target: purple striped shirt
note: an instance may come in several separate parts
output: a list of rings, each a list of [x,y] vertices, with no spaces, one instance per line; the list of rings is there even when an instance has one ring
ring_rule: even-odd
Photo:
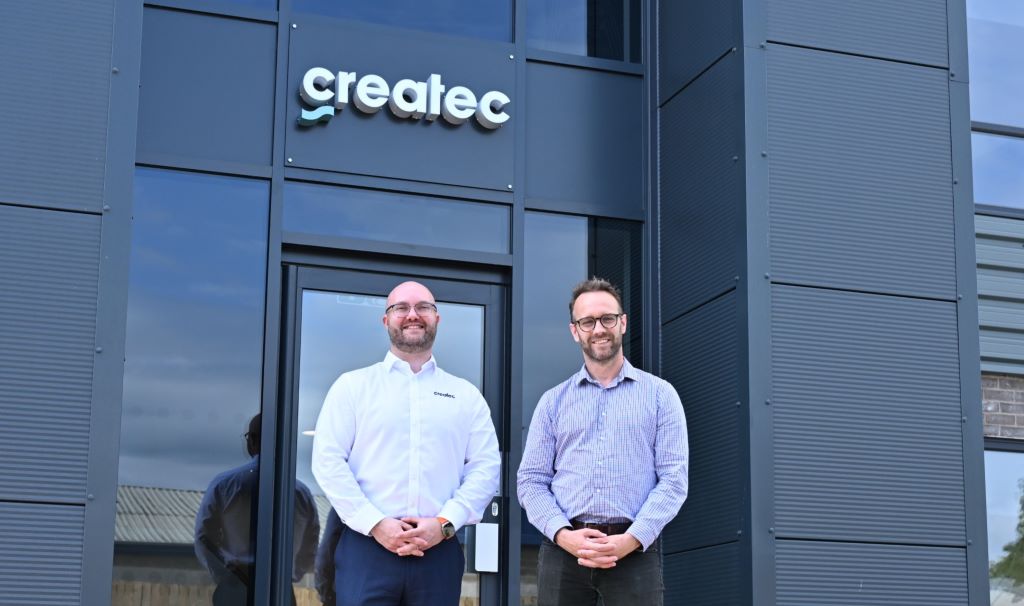
[[[633,521],[628,530],[647,550],[678,512],[688,493],[688,440],[684,412],[677,392],[667,381],[633,367],[627,360],[617,378],[604,388],[584,368],[542,396],[535,411],[518,474],[518,495],[531,523],[549,538],[575,518],[589,522],[612,523]]]

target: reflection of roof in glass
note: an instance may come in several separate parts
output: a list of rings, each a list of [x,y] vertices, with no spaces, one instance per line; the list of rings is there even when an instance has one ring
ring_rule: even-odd
[[[120,485],[117,490],[117,500],[115,526],[115,542],[120,543],[169,544],[193,545],[195,518],[203,496],[203,491]],[[321,530],[325,527],[330,506],[325,496],[314,496],[317,505]]]

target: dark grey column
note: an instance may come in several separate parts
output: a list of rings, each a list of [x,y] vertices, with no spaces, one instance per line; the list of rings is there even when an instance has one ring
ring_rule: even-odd
[[[39,3],[6,3],[0,11],[0,78],[5,84],[0,100],[0,242],[0,437],[0,561],[4,562],[0,583],[0,602],[23,604],[101,604],[110,602],[115,486],[123,359],[132,172],[134,157],[141,3],[113,0],[84,3],[70,0]]]
[[[838,0],[745,0],[712,7],[662,2],[659,17],[659,138],[663,368],[683,396],[690,423],[692,451],[691,498],[666,535],[669,603],[769,603],[792,604],[987,603],[983,473],[972,211],[963,1],[849,2]]]

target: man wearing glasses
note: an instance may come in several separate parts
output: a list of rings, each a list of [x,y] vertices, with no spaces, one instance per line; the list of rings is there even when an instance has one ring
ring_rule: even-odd
[[[570,304],[570,333],[582,349],[584,365],[578,372],[543,395],[535,410],[518,475],[518,495],[531,523],[547,537],[540,546],[538,569],[538,605],[595,605],[602,599],[605,606],[662,605],[664,591],[659,537],[665,525],[675,517],[687,496],[688,441],[683,409],[677,393],[668,382],[633,367],[621,352],[627,322],[618,290],[606,280],[594,278],[575,286]]]
[[[341,375],[328,392],[316,426],[312,460],[314,477],[349,530],[342,533],[335,552],[337,605],[346,606],[365,605],[458,606],[465,558],[454,533],[462,526],[478,522],[498,487],[500,462],[497,439],[486,401],[471,383],[442,371],[431,354],[440,318],[432,293],[422,284],[407,281],[391,290],[382,320],[391,341],[390,349],[382,362]]]

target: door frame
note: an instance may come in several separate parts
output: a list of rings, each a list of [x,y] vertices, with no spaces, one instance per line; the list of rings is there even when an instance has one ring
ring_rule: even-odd
[[[437,300],[480,305],[484,306],[484,343],[483,394],[491,406],[502,462],[498,501],[502,513],[499,531],[499,573],[479,573],[480,606],[505,605],[508,599],[509,584],[520,579],[509,579],[510,558],[518,558],[519,538],[509,533],[512,514],[519,516],[514,495],[507,494],[515,471],[509,471],[512,430],[512,425],[510,383],[510,293],[508,268],[491,269],[433,261],[358,254],[352,255],[286,250],[282,257],[280,348],[276,401],[272,414],[273,438],[270,445],[264,433],[264,446],[272,448],[274,481],[261,491],[260,503],[269,505],[272,531],[269,567],[271,604],[289,604],[291,599],[292,523],[283,523],[293,517],[298,416],[298,358],[301,346],[301,297],[304,290],[351,292],[370,295],[383,295],[403,279],[414,279],[437,291]]]

